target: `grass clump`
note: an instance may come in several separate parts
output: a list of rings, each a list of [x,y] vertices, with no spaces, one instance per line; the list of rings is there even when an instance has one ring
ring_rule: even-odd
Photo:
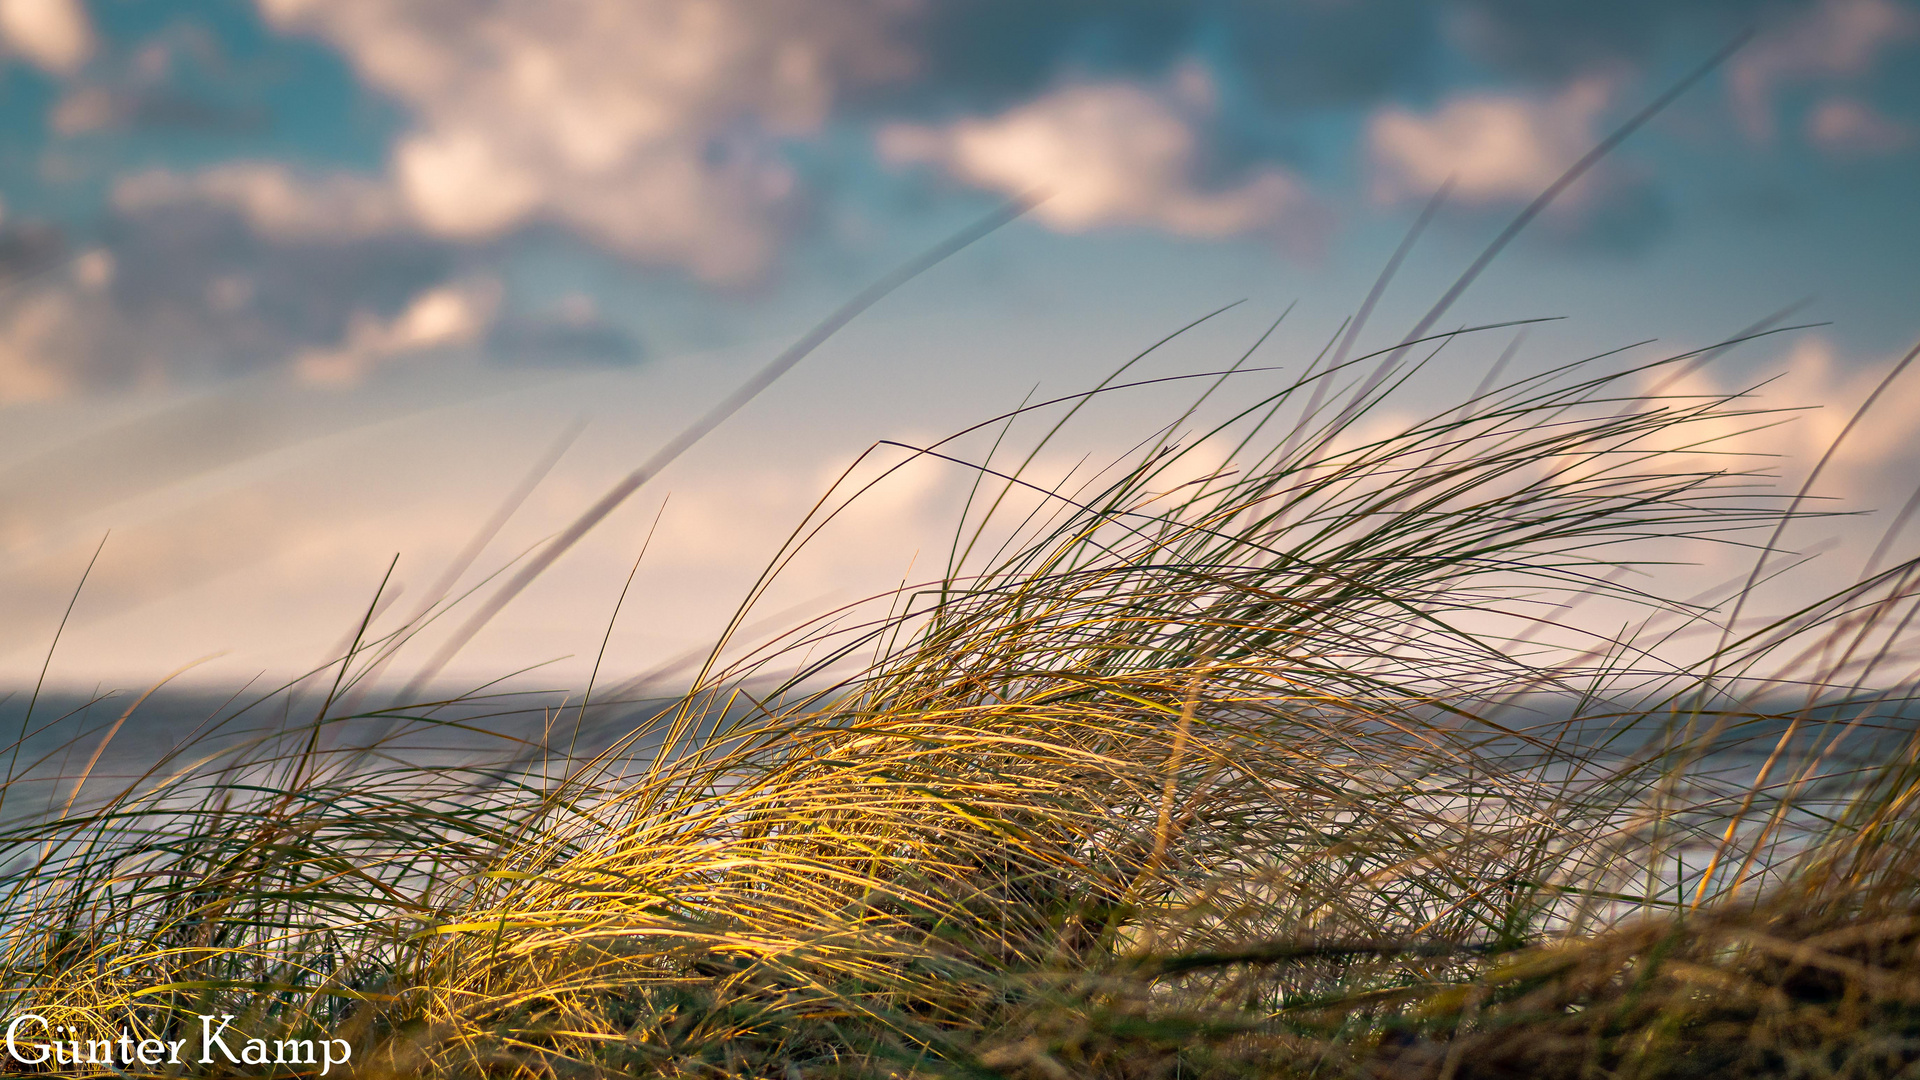
[[[354,648],[331,695],[302,722],[241,708],[108,793],[68,784],[65,811],[17,816],[6,828],[0,988],[12,1012],[172,1039],[210,1012],[259,1037],[345,1039],[356,1076],[1580,1077],[1891,1076],[1920,1058],[1913,798],[1919,742],[1896,723],[1914,563],[1903,564],[1773,622],[1731,622],[1726,595],[1686,604],[1635,590],[1620,568],[1673,558],[1676,544],[1764,547],[1801,509],[1732,449],[1735,436],[1778,420],[1738,397],[1677,397],[1657,388],[1694,355],[1624,369],[1581,363],[1488,387],[1409,423],[1376,416],[1408,377],[1401,350],[1283,376],[1239,367],[1212,375],[1197,405],[1109,471],[1044,485],[1024,460],[966,459],[963,441],[874,451],[968,468],[976,481],[944,574],[741,652],[720,645],[684,696],[637,712],[599,703],[630,726],[582,761],[572,754],[585,706],[506,736],[487,720],[495,699],[343,706],[417,625]],[[796,531],[748,602],[866,486],[847,482]],[[1582,606],[1626,613],[1623,633],[1594,634]],[[317,1070],[215,1063],[182,1071],[266,1074]],[[1002,418],[1073,414],[1085,394]],[[458,754],[428,751],[440,735],[466,740]]]

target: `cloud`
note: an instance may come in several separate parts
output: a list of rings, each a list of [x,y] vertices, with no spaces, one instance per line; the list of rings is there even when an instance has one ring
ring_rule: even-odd
[[[1604,135],[1599,123],[1613,95],[1612,81],[1589,75],[1547,98],[1523,94],[1468,93],[1448,99],[1427,114],[1392,104],[1375,110],[1366,123],[1364,138],[1370,196],[1381,204],[1425,201],[1451,179],[1453,204],[1490,210],[1525,203],[1539,196]],[[1543,232],[1565,244],[1619,253],[1638,251],[1664,232],[1671,220],[1665,203],[1647,175],[1630,163],[1603,161],[1558,197],[1538,223]]]
[[[1463,0],[1443,7],[1446,36],[1472,56],[1505,72],[1549,83],[1560,83],[1595,74],[1647,66],[1674,37],[1685,32],[1694,41],[1724,40],[1743,28],[1807,6],[1804,0],[1609,0],[1603,3],[1543,3],[1538,0]]]
[[[1815,146],[1831,154],[1842,156],[1867,156],[1894,153],[1913,145],[1917,139],[1914,126],[1886,116],[1864,102],[1846,97],[1831,97],[1821,102],[1806,118],[1807,139]]]
[[[146,169],[115,184],[100,246],[72,253],[58,229],[28,220],[0,226],[0,281],[16,283],[0,296],[0,402],[42,399],[71,393],[150,386],[192,386],[227,377],[283,368],[307,382],[352,383],[393,360],[455,352],[511,364],[631,364],[642,354],[638,341],[579,300],[549,312],[506,314],[494,253],[470,249],[420,229],[390,186],[361,174],[302,172],[276,162],[240,161],[190,173]]]
[[[413,124],[393,146],[386,181],[415,226],[434,236],[463,242],[492,238],[534,221],[555,221],[635,261],[684,268],[701,279],[726,283],[752,279],[768,266],[797,194],[797,180],[778,148],[782,139],[819,132],[842,88],[905,75],[912,60],[890,31],[914,6],[906,0],[832,0],[775,8],[744,0],[690,4],[677,0],[498,0],[480,6],[453,0],[259,0],[263,15],[279,30],[317,35],[339,47],[365,82],[408,108]]]
[[[1469,204],[1523,200],[1536,196],[1597,141],[1596,122],[1611,94],[1606,81],[1590,79],[1575,83],[1559,95],[1547,99],[1491,94],[1473,94],[1452,98],[1425,116],[1394,104],[1377,110],[1368,120],[1365,137],[1372,170],[1371,188],[1374,199],[1384,202],[1426,198],[1450,178],[1455,181],[1454,197]]]
[[[1797,82],[1862,76],[1873,70],[1883,52],[1920,34],[1920,16],[1893,0],[1821,0],[1799,17],[1758,39],[1734,58],[1727,72],[1736,113],[1748,134],[1757,140],[1769,140],[1774,134],[1773,97],[1781,87]]]
[[[85,384],[93,358],[121,353],[127,346],[124,323],[107,293],[118,267],[112,256],[103,249],[91,249],[69,258],[63,238],[52,228],[29,222],[0,229],[0,280],[12,279],[16,286],[0,294],[0,405],[59,397]]]
[[[216,34],[199,22],[175,21],[137,44],[111,48],[103,62],[90,64],[82,76],[68,79],[65,91],[49,115],[49,127],[61,137],[140,129],[240,135],[264,131],[269,118],[266,110],[254,100],[260,86],[243,64],[235,65]]]
[[[239,207],[200,202],[133,205],[123,210],[106,235],[118,264],[110,295],[124,320],[140,329],[137,348],[124,357],[100,357],[91,382],[109,385],[123,369],[145,357],[171,383],[273,368],[310,349],[346,345],[358,326],[397,319],[424,294],[467,275],[460,253],[446,243],[409,233],[355,235],[343,220],[339,235],[308,235],[292,220],[280,235],[263,234]]]
[[[390,186],[376,178],[345,172],[299,173],[281,163],[268,161],[239,161],[218,165],[191,175],[163,169],[147,170],[121,178],[114,186],[111,197],[115,208],[130,214],[143,214],[199,204],[233,211],[261,236],[277,241],[335,243],[365,239],[410,228],[413,222],[404,204]]]
[[[1200,50],[1231,70],[1233,80],[1270,107],[1318,107],[1368,101],[1426,75],[1437,6],[1429,0],[1370,0],[1366,3],[1276,3],[1271,0],[1115,0],[1097,4],[1076,0],[932,3],[908,26],[909,40],[922,59],[922,77],[914,87],[887,89],[892,104],[915,108],[995,114],[1055,87],[1066,72],[1089,78],[1152,80],[1167,75]]]
[[[0,0],[0,38],[8,48],[49,73],[63,76],[73,74],[89,59],[95,48],[93,31],[85,9],[78,0]]]
[[[54,229],[24,221],[0,229],[0,278],[15,282],[0,298],[0,399],[42,398],[64,393],[157,386],[186,386],[285,366],[297,357],[328,349],[372,356],[396,354],[432,326],[420,304],[436,290],[479,280],[483,273],[450,244],[411,233],[355,232],[345,214],[330,235],[322,222],[287,213],[246,185],[234,185],[226,204],[204,197],[177,200],[122,197],[115,213],[99,225],[100,246],[72,253]],[[150,175],[142,191],[151,194],[165,185]]]
[[[72,340],[81,323],[68,298],[57,294],[41,294],[12,306],[0,324],[0,405],[59,397],[69,389],[69,379],[59,362],[62,353],[71,350]]]
[[[295,360],[295,370],[304,381],[326,384],[357,384],[375,365],[401,357],[477,341],[491,323],[499,297],[499,284],[486,280],[437,286],[418,294],[394,318],[384,320],[367,312],[356,312],[342,341],[334,346],[307,350]]]
[[[63,97],[50,115],[50,124],[57,133],[68,136],[134,128],[151,129],[175,129],[232,134],[254,130],[264,125],[266,118],[263,110],[229,107],[161,86],[133,87],[84,86]]]
[[[282,366],[347,374],[414,352],[408,314],[432,294],[470,296],[470,288],[559,233],[625,260],[732,287],[762,280],[821,199],[844,197],[813,177],[860,177],[869,163],[836,160],[847,146],[873,145],[884,163],[987,192],[1053,191],[1033,220],[1065,232],[1131,227],[1202,239],[1255,235],[1310,252],[1332,222],[1305,177],[1343,173],[1347,119],[1363,115],[1364,188],[1383,203],[1423,198],[1448,176],[1458,176],[1457,203],[1491,210],[1533,196],[1597,138],[1611,88],[1683,30],[1792,9],[1744,62],[1742,92],[1763,102],[1792,81],[1871,65],[1910,20],[1892,0],[1630,0],[1605,5],[1539,4],[1524,0],[979,0],[815,0],[771,6],[744,0],[253,0],[267,29],[322,44],[266,36],[251,45],[201,19],[170,19],[137,42],[96,35],[79,0],[0,0],[0,46],[59,75],[43,161],[135,162],[111,183],[100,219],[66,223],[101,243],[90,285],[71,273],[21,282],[51,258],[14,225],[0,231],[0,279],[21,283],[0,305],[12,395],[200,380]],[[642,348],[621,322],[528,310],[523,295],[474,304],[457,346],[509,363],[630,363]],[[1665,218],[1658,192],[1627,165],[1606,163],[1540,223],[1544,230],[1631,246],[1658,232]],[[1822,89],[1827,99],[1806,116],[1807,138],[1833,154],[1887,153],[1908,137],[1855,93]],[[1449,32],[1496,71],[1523,71],[1545,84],[1440,98]],[[267,73],[317,63],[298,84],[361,118],[326,127]],[[112,140],[156,125],[220,135],[204,142]],[[1567,67],[1526,63],[1561,41]],[[268,105],[286,109],[265,138]]]
[[[4,209],[0,207],[0,285],[10,284],[46,271],[56,264],[65,251],[66,241],[60,230],[46,223],[31,221],[10,222],[6,218]]]
[[[931,165],[968,184],[1009,194],[1038,193],[1048,196],[1033,212],[1037,219],[1061,231],[1076,232],[1109,225],[1146,226],[1185,236],[1215,238],[1255,231],[1298,242],[1310,237],[1318,216],[1303,183],[1287,169],[1267,164],[1225,185],[1204,183],[1205,147],[1201,127],[1211,106],[1211,90],[1203,75],[1191,69],[1172,86],[1158,91],[1125,81],[1069,85],[995,116],[965,118],[942,125],[895,124],[880,129],[876,140],[882,159],[897,165]]]
[[[637,362],[644,353],[640,343],[631,332],[604,319],[590,296],[574,294],[550,309],[528,314],[509,314],[498,321],[487,337],[486,353],[501,362],[550,366],[626,366]]]
[[[1912,492],[1920,462],[1920,381],[1906,376],[1886,387],[1863,422],[1847,431],[1848,424],[1884,378],[1894,358],[1846,356],[1825,336],[1812,332],[1798,338],[1783,355],[1752,372],[1700,371],[1674,381],[1666,371],[1649,372],[1646,382],[1680,398],[1709,398],[1750,389],[1750,407],[1781,412],[1773,416],[1724,418],[1707,432],[1728,442],[1703,447],[1696,457],[1676,459],[1676,467],[1708,469],[1726,467],[1725,459],[1715,460],[1723,449],[1756,456],[1744,465],[1778,474],[1780,490],[1796,491],[1818,461],[1828,459],[1814,494],[1838,500],[1841,510],[1874,512],[1865,525],[1850,528],[1852,543],[1878,541],[1878,533]]]
[[[533,225],[554,225],[638,264],[678,268],[707,283],[739,284],[760,278],[804,217],[811,196],[790,152],[794,141],[819,138],[836,118],[874,125],[890,161],[919,161],[966,183],[1002,192],[1034,182],[1063,184],[1039,219],[1070,230],[1129,224],[1198,237],[1261,231],[1299,242],[1320,227],[1303,183],[1275,145],[1274,110],[1343,108],[1431,87],[1446,20],[1476,27],[1482,52],[1497,56],[1556,35],[1590,45],[1588,58],[1643,53],[1677,20],[1741,8],[1737,0],[1623,0],[1622,5],[1531,5],[1512,0],[1377,0],[1360,3],[1164,0],[955,3],[944,0],[821,0],[771,7],[749,0],[255,0],[270,29],[326,41],[347,61],[361,85],[397,105],[403,118],[378,167],[358,172],[256,160],[224,163],[197,174],[143,173],[115,189],[122,207],[200,200],[231,209],[273,238],[315,239],[407,233],[455,245],[484,245]],[[130,75],[116,83],[72,88],[51,119],[66,134],[175,120],[236,131],[246,116],[208,113],[174,70],[219,46],[176,29],[135,51]],[[1590,116],[1574,107],[1596,80],[1583,77],[1522,134],[1548,152],[1575,140],[1550,128],[1584,132]],[[1203,56],[1225,99],[1202,109],[1173,88],[1198,70]],[[1543,171],[1512,159],[1472,179],[1510,188]],[[1417,156],[1402,146],[1401,182],[1419,173]],[[1888,4],[1893,0],[1826,0],[1831,5]]]

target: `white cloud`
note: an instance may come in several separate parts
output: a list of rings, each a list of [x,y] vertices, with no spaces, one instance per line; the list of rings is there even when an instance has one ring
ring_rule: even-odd
[[[1210,87],[1195,86],[1192,70],[1164,92],[1124,82],[1069,85],[990,118],[966,118],[941,126],[895,124],[882,129],[877,140],[882,157],[893,164],[931,164],[970,184],[1011,194],[1043,194],[1049,197],[1033,211],[1037,219],[1061,231],[1075,232],[1108,225],[1140,225],[1181,235],[1212,238],[1257,231],[1297,240],[1310,233],[1318,217],[1303,184],[1289,170],[1265,166],[1233,186],[1204,187],[1200,175],[1203,145],[1199,128],[1211,104]]]
[[[797,182],[777,149],[780,138],[818,131],[843,88],[907,74],[913,58],[892,36],[895,23],[915,7],[915,0],[834,0],[771,7],[748,0],[495,0],[482,4],[441,0],[259,0],[264,16],[281,30],[314,34],[338,46],[369,85],[399,101],[412,112],[413,126],[394,146],[386,185],[417,228],[462,241],[489,237],[537,219],[557,221],[636,260],[683,267],[707,280],[738,281],[758,274],[770,259]]]
[[[1913,144],[1917,135],[1913,126],[1886,116],[1865,103],[1852,98],[1834,97],[1825,100],[1810,113],[1807,119],[1807,136],[1814,145],[1830,153],[1841,155],[1875,155],[1896,152]]]
[[[9,49],[50,73],[67,76],[77,70],[91,55],[95,45],[91,24],[79,0],[0,0],[0,37]]]
[[[1781,85],[1796,81],[1860,76],[1872,70],[1883,50],[1920,34],[1920,17],[1894,0],[1821,0],[1800,18],[1759,39],[1735,57],[1727,75],[1737,115],[1751,138],[1766,140],[1773,135],[1772,96]]]
[[[535,172],[504,156],[483,131],[440,131],[408,139],[397,149],[396,166],[399,187],[422,224],[435,233],[463,239],[478,239],[497,233],[528,217],[540,204],[543,188]]]
[[[1578,81],[1556,96],[1546,100],[1489,94],[1462,95],[1448,101],[1424,116],[1398,106],[1383,106],[1368,119],[1366,142],[1372,168],[1372,197],[1383,202],[1427,198],[1451,177],[1454,181],[1453,197],[1470,204],[1530,199],[1546,188],[1598,140],[1595,123],[1609,101],[1610,86],[1600,79]]]

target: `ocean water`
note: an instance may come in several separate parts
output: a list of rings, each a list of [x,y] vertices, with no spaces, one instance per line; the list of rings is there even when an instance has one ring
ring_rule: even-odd
[[[134,695],[43,694],[27,717],[28,693],[16,691],[0,700],[0,766],[9,778],[0,807],[2,873],[25,865],[52,819],[77,819],[131,792],[151,793],[134,805],[147,815],[201,799],[210,785],[235,784],[268,793],[288,783],[294,758],[307,753],[337,781],[361,772],[377,783],[446,780],[437,790],[486,796],[506,784],[548,784],[584,762],[600,761],[613,773],[653,757],[660,747],[658,718],[676,702],[660,698],[601,698],[582,710],[578,698],[555,691],[501,692],[405,709],[375,697],[349,702],[355,717],[315,722],[340,711],[323,686],[290,693],[161,691],[141,701]],[[1499,727],[1454,720],[1451,751],[1394,765],[1343,762],[1346,783],[1431,786],[1433,810],[1449,814],[1537,813],[1557,791],[1570,821],[1584,813],[1587,831],[1636,835],[1655,800],[1673,809],[1659,866],[1590,866],[1592,877],[1639,894],[1686,896],[1709,865],[1731,868],[1713,855],[1730,820],[1742,818],[1735,850],[1762,843],[1765,866],[1784,866],[1878,771],[1912,761],[1920,715],[1906,694],[1797,710],[1784,700],[1729,716],[1711,735],[1680,747],[1688,717],[1656,714],[1627,721],[1596,714],[1575,718],[1572,700],[1540,697],[1509,705],[1493,716]],[[1460,765],[1459,747],[1467,746],[1530,793],[1504,803],[1497,790],[1507,779]],[[1710,717],[1694,720],[1697,735],[1716,726]],[[1617,807],[1594,818],[1591,807]]]
[[[354,716],[340,719],[341,701],[329,703],[325,686],[302,692],[268,694],[251,689],[157,692],[145,698],[127,692],[85,698],[68,693],[44,694],[34,702],[29,691],[0,692],[0,768],[8,779],[0,820],[12,823],[95,807],[125,791],[152,788],[184,775],[210,775],[225,767],[246,767],[253,776],[271,772],[269,765],[311,748],[334,769],[374,768],[397,763],[425,769],[494,765],[554,771],[601,754],[671,703],[667,700],[606,698],[581,709],[578,696],[555,691],[499,692],[403,709],[376,696],[349,702]]]

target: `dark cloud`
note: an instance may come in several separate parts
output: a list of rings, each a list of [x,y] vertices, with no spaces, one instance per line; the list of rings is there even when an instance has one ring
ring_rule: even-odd
[[[1813,6],[1813,0],[1288,0],[936,0],[916,30],[914,46],[925,58],[912,86],[889,85],[872,91],[858,108],[898,116],[997,115],[1075,82],[1122,79],[1167,86],[1184,63],[1204,64],[1221,100],[1204,138],[1204,174],[1227,180],[1277,161],[1304,170],[1344,158],[1349,148],[1327,146],[1289,127],[1305,113],[1323,110],[1369,110],[1391,103],[1430,105],[1447,99],[1460,54],[1520,82],[1497,92],[1544,100],[1596,75],[1622,86],[1625,74],[1712,50],[1743,28],[1779,29]],[[1551,240],[1620,254],[1641,251],[1665,232],[1671,220],[1663,196],[1651,181],[1608,175],[1603,194],[1578,212],[1557,215],[1542,230]]]
[[[1540,223],[1542,237],[1552,243],[1575,250],[1615,256],[1631,256],[1643,253],[1668,234],[1673,224],[1673,210],[1664,192],[1649,178],[1641,176],[1617,176],[1587,201],[1562,214],[1547,214]]]
[[[392,319],[419,293],[454,276],[461,254],[449,244],[409,234],[377,235],[343,242],[268,240],[226,208],[186,202],[121,217],[107,233],[116,266],[111,295],[124,318],[158,336],[158,345],[208,374],[229,375],[279,365],[303,348],[341,342],[357,318]]]
[[[487,336],[486,353],[497,362],[519,365],[568,367],[575,366],[629,366],[642,360],[644,351],[638,339],[629,331],[604,320],[589,308],[504,316]]]
[[[176,386],[202,384],[295,366],[306,377],[329,369],[356,380],[387,356],[452,348],[505,367],[626,366],[641,361],[645,351],[634,333],[599,316],[589,298],[576,297],[551,309],[493,315],[499,291],[491,271],[509,254],[505,248],[460,245],[402,230],[337,239],[268,237],[230,207],[188,199],[118,213],[99,231],[99,243],[76,254],[57,229],[25,222],[0,230],[0,400],[53,392],[101,390],[159,383]]]
[[[45,273],[60,264],[66,248],[64,235],[58,227],[42,222],[25,221],[0,225],[0,289]]]
[[[1506,72],[1542,81],[1562,81],[1587,70],[1621,64],[1638,66],[1652,60],[1662,47],[1682,38],[1697,48],[1712,48],[1744,30],[1766,30],[1815,5],[1809,0],[1459,0],[1451,27],[1470,54]]]
[[[913,110],[985,111],[1023,101],[1066,75],[1156,77],[1184,58],[1200,56],[1231,68],[1231,77],[1270,108],[1295,108],[1358,104],[1434,88],[1445,52],[1457,46],[1506,73],[1556,85],[1599,67],[1644,64],[1679,38],[1692,45],[1725,39],[1745,27],[1765,28],[1811,6],[1810,0],[1344,0],[947,0],[935,3],[909,34],[924,63],[913,84],[872,88],[861,104]]]
[[[1371,102],[1399,91],[1428,86],[1432,81],[1437,20],[1434,5],[1423,0],[1302,0],[1276,4],[1242,0],[1221,7],[1212,28],[1235,70],[1263,103],[1276,108],[1309,108]]]
[[[936,4],[910,32],[911,43],[924,62],[914,86],[882,88],[878,93],[891,109],[926,107],[972,110],[998,109],[1029,97],[1059,77],[1063,67],[1074,66],[1090,73],[1150,73],[1160,71],[1194,45],[1201,14],[1199,4],[1145,0],[961,0]]]
[[[1427,0],[1238,0],[1210,3],[1193,0],[953,0],[934,4],[908,35],[923,64],[914,83],[873,88],[859,104],[895,111],[991,111],[1017,104],[1065,77],[1158,77],[1183,60],[1202,58],[1232,67],[1232,77],[1269,105],[1293,107],[1359,102],[1427,77],[1435,35],[1435,6]]]
[[[1570,190],[1532,221],[1520,243],[1525,246],[1584,256],[1627,259],[1643,254],[1670,235],[1676,218],[1673,203],[1667,192],[1648,175],[1627,168],[1602,169]],[[1498,199],[1470,202],[1457,197],[1443,206],[1439,220],[1443,227],[1473,238],[1489,237],[1513,220],[1516,202]]]
[[[164,86],[141,87],[87,87],[72,94],[61,102],[52,115],[53,126],[64,135],[134,129],[228,135],[252,134],[266,130],[269,118],[266,109],[257,105],[233,106],[207,97]]]

